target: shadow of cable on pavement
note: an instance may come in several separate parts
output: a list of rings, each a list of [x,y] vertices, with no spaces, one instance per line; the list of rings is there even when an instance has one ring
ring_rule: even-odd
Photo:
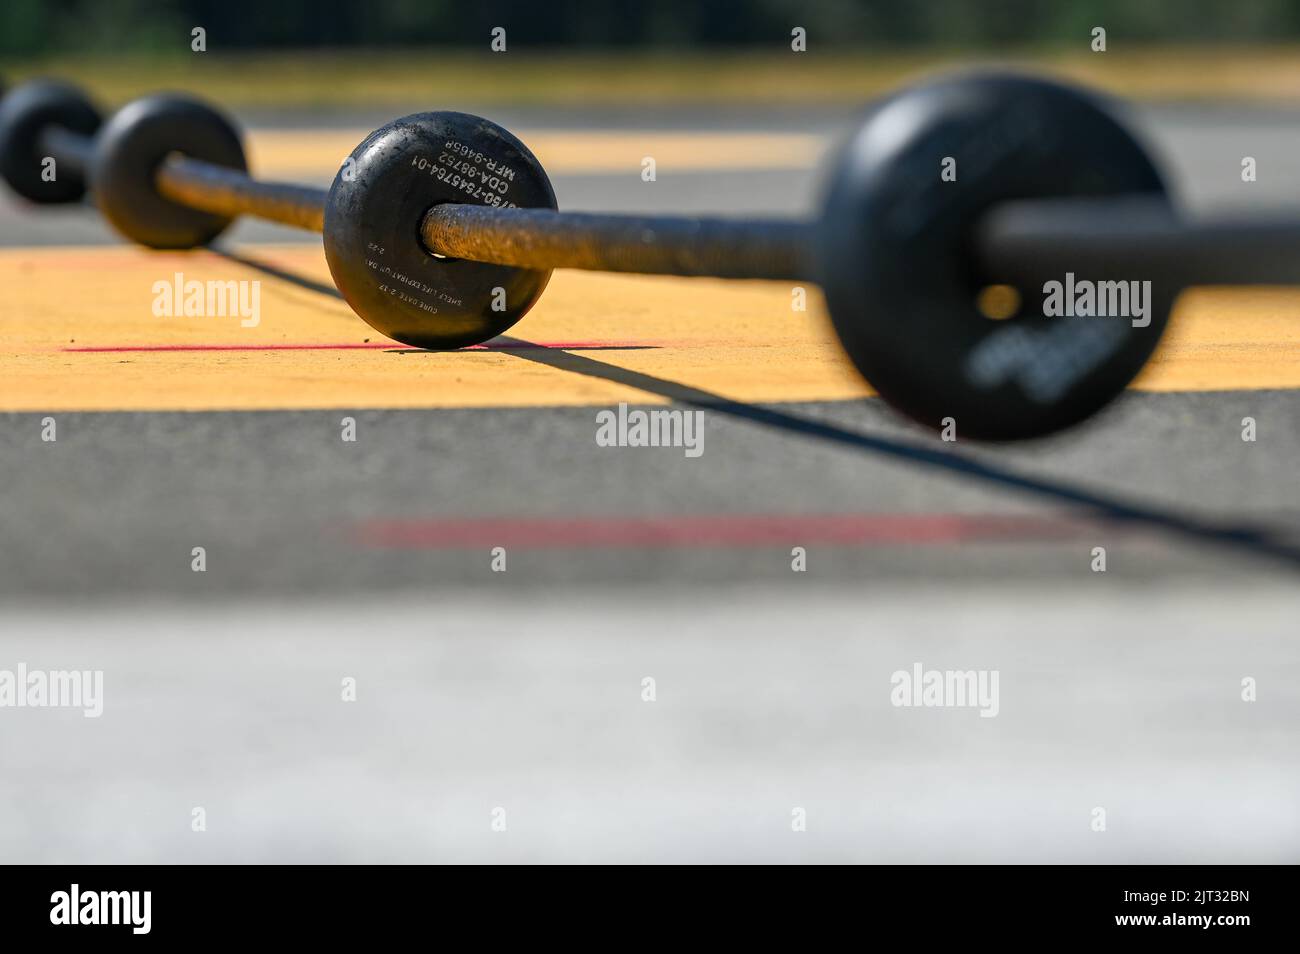
[[[1300,569],[1300,547],[1259,528],[1222,524],[1202,517],[1162,510],[1155,506],[1098,493],[1060,481],[1040,479],[923,444],[869,435],[764,406],[733,401],[707,391],[619,367],[578,354],[553,350],[515,352],[519,358],[578,374],[596,377],[668,398],[673,401],[876,454],[948,471],[985,483],[1079,507],[1102,520],[1152,527],[1198,540],[1237,547],[1287,562]]]
[[[340,300],[342,296],[334,285],[320,282],[285,270],[277,266],[216,246],[206,249],[210,252],[222,258],[305,289]]]
[[[1300,570],[1300,547],[1260,528],[1220,523],[1205,517],[1163,510],[1156,506],[1095,492],[1059,481],[1041,479],[917,443],[869,435],[771,408],[734,401],[697,388],[603,362],[569,350],[538,345],[523,339],[504,336],[494,340],[503,352],[559,370],[618,383],[688,405],[867,452],[953,473],[988,484],[1082,508],[1092,517],[1106,521],[1153,528],[1191,539],[1235,548],[1288,563]],[[233,252],[211,249],[217,255],[301,287],[341,300],[338,289]],[[403,349],[400,354],[420,353],[418,349]]]

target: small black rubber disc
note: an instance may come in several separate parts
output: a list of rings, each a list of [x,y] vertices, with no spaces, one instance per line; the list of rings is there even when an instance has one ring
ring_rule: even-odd
[[[81,169],[55,156],[54,178],[47,181],[45,175],[47,153],[41,142],[41,134],[50,126],[59,126],[88,137],[93,136],[102,124],[100,113],[86,96],[74,86],[62,82],[42,79],[24,83],[6,93],[0,103],[0,174],[16,193],[33,202],[45,204],[71,203],[81,200],[86,190],[86,179]]]
[[[243,171],[247,168],[241,137],[233,123],[214,108],[185,96],[161,93],[130,102],[109,119],[97,137],[92,182],[96,202],[107,219],[127,239],[157,249],[184,249],[208,244],[230,224],[231,219],[190,208],[163,197],[155,186],[155,172],[164,159],[172,153]]]
[[[985,316],[975,302],[991,280],[978,272],[971,238],[981,215],[997,202],[1014,199],[1125,194],[1166,195],[1162,178],[1146,152],[1094,97],[1064,85],[1008,74],[958,75],[905,91],[880,105],[842,151],[824,201],[824,219],[818,240],[824,290],[835,329],[853,362],[882,397],[914,419],[938,430],[951,417],[959,439],[1012,440],[1046,435],[1086,419],[1119,394],[1140,371],[1158,343],[1178,290],[1153,286],[1150,324],[1141,328],[1122,318],[1044,318],[1042,285],[1022,289],[1019,313],[1000,321]],[[1115,274],[1077,276],[1089,280],[1142,280],[1116,263]],[[955,160],[956,181],[942,178],[946,159]]]
[[[339,171],[330,190],[324,220],[324,249],[335,284],[352,309],[376,330],[400,342],[427,349],[453,349],[486,341],[508,330],[531,308],[549,281],[550,272],[436,257],[426,250],[420,238],[420,225],[429,208],[446,202],[555,209],[556,200],[548,178],[533,154],[513,134],[485,119],[457,112],[430,112],[403,117],[380,128],[357,147]]]

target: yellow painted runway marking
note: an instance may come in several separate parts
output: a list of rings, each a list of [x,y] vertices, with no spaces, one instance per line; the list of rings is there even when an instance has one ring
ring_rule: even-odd
[[[655,158],[658,175],[719,170],[807,169],[815,166],[831,142],[824,137],[803,133],[681,132],[655,130],[630,130],[606,131],[549,129],[533,132],[526,129],[515,133],[531,149],[549,174],[625,174],[638,178],[646,155]],[[367,129],[254,130],[248,136],[250,167],[262,178],[329,182],[346,156],[372,132]]]
[[[582,375],[522,358],[508,348],[430,354],[392,345],[355,317],[340,299],[213,252],[155,253],[128,247],[5,250],[0,253],[0,364],[0,410],[16,411],[609,405],[620,401],[661,402],[665,399],[623,383]],[[745,402],[849,399],[871,394],[841,353],[813,291],[808,314],[791,312],[790,284],[611,275],[558,271],[538,306],[510,334],[517,339],[569,347],[609,365]],[[1137,383],[1143,389],[1157,391],[1300,388],[1300,289],[1201,289],[1185,294],[1162,352]],[[152,310],[155,282],[173,283],[176,272],[195,281],[260,280],[260,324],[243,328],[238,317],[156,317]],[[319,246],[259,246],[238,254],[327,288],[332,287]]]
[[[1190,391],[1243,390],[1300,387],[1300,288],[1207,287],[1188,290],[1180,297],[1162,345],[1134,384],[1136,389],[1155,391]]]

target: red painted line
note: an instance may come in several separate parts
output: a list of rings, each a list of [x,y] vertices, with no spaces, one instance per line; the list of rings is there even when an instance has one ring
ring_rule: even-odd
[[[530,549],[647,547],[662,548],[694,546],[739,547],[774,545],[942,544],[968,542],[1070,539],[1079,535],[1090,525],[1080,520],[1051,516],[930,514],[835,514],[779,515],[762,514],[629,517],[524,518],[370,520],[353,527],[353,539],[361,546],[379,549],[447,549],[501,546]]]
[[[250,351],[369,350],[399,350],[417,352],[424,350],[402,345],[396,342],[364,343],[270,344],[245,344],[239,345],[217,344],[133,345],[109,346],[76,346],[62,348],[63,352],[84,353],[140,353],[163,352]],[[530,342],[509,341],[484,343],[459,349],[463,351],[547,349],[566,350],[608,350],[644,348],[645,344],[608,342]]]
[[[87,353],[128,353],[234,351],[286,351],[315,350],[390,349],[404,347],[391,342],[386,343],[332,344],[303,344],[225,345],[209,344],[175,345],[80,346],[62,348],[64,352]]]

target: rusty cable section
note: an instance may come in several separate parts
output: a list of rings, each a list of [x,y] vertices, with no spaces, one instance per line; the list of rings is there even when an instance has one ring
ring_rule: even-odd
[[[422,221],[421,236],[429,252],[447,257],[536,269],[567,268],[620,272],[743,279],[814,279],[810,256],[814,226],[810,223],[782,220],[738,220],[685,217],[610,215],[454,204],[435,205]],[[159,166],[155,179],[160,193],[175,202],[225,217],[248,215],[319,233],[323,228],[327,190],[290,184],[255,180],[244,172],[174,154]],[[75,135],[52,135],[60,153],[88,163],[90,143]]]
[[[241,215],[248,215],[319,233],[323,231],[326,190],[291,184],[255,180],[242,171],[218,166],[176,155],[170,157],[159,166],[156,176],[158,192],[171,200],[196,209],[231,218]]]
[[[446,204],[433,207],[422,222],[421,235],[428,251],[448,257],[530,268],[573,268],[604,271],[746,279],[812,279],[810,256],[813,225],[801,222],[565,213],[546,209],[498,208],[478,205]]]

